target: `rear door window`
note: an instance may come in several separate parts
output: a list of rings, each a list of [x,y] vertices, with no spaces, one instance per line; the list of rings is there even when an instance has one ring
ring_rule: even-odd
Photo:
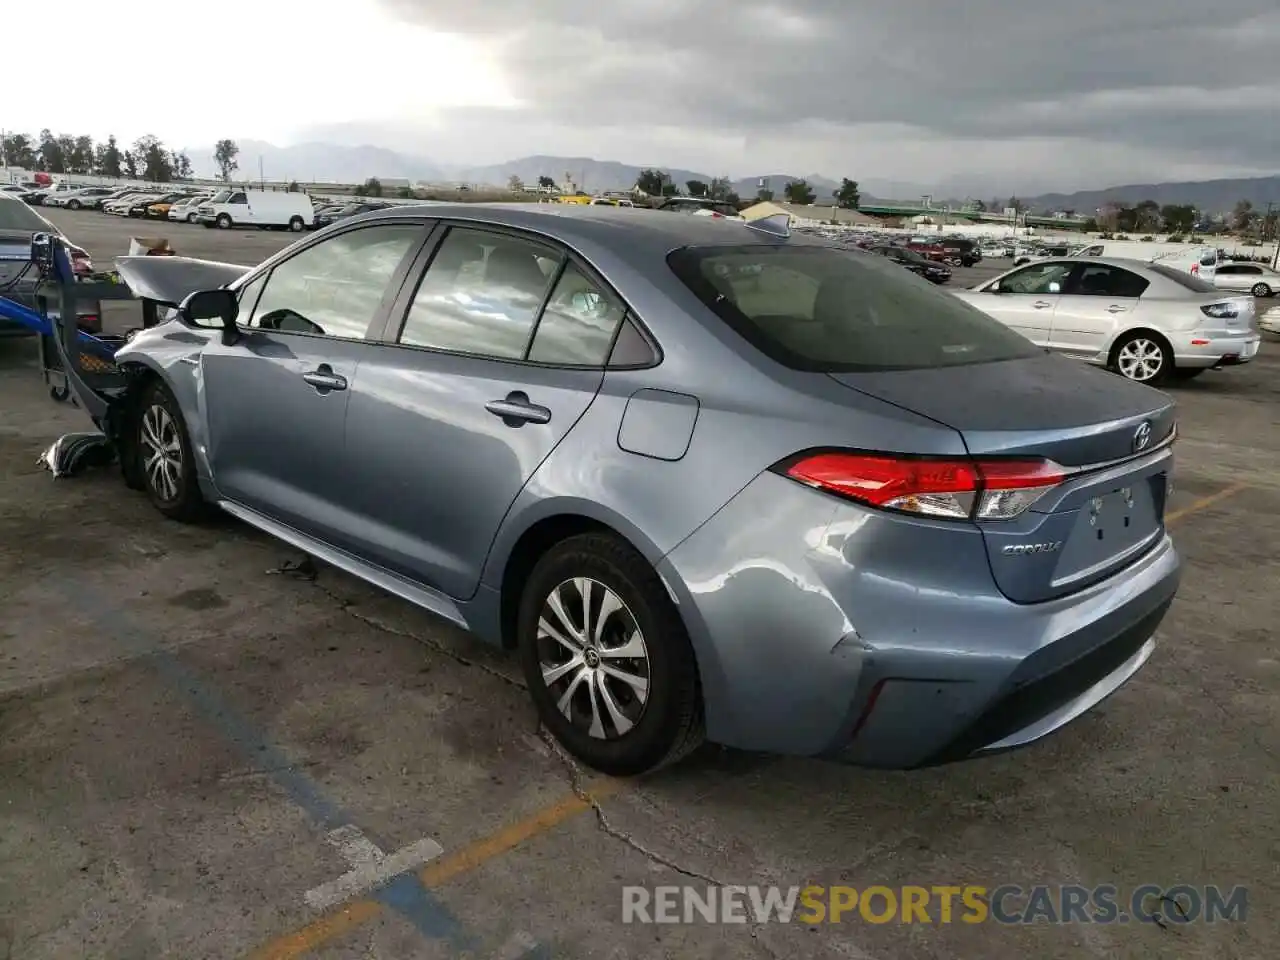
[[[683,248],[670,254],[667,261],[679,279],[721,320],[767,356],[794,369],[829,372],[912,369],[962,365],[1031,356],[1042,352],[1023,337],[973,307],[882,258],[822,245],[759,245]]]
[[[1084,266],[1068,292],[1078,295],[1133,299],[1140,297],[1149,285],[1149,281],[1134,273],[1117,267],[1101,264],[1090,264]]]

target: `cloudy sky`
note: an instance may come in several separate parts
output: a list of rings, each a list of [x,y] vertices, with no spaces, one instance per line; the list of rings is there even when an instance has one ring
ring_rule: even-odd
[[[333,0],[323,8],[296,0],[190,0],[186,5],[134,0],[120,23],[170,22],[202,58],[218,45],[198,36],[210,23],[209,38],[239,22],[254,25],[231,45],[231,60],[255,66],[165,70],[152,42],[130,82],[158,77],[167,89],[155,99],[116,97],[112,120],[131,137],[147,129],[170,142],[200,144],[225,135],[284,143],[320,137],[347,143],[371,142],[449,163],[486,164],[531,154],[579,155],[742,176],[778,172],[927,185],[970,193],[1083,188],[1126,182],[1280,173],[1280,5],[1274,0],[902,0],[646,0],[632,3],[595,0]],[[4,114],[29,127],[50,125],[104,132],[100,101],[36,97]],[[63,8],[82,6],[93,30],[70,31],[59,43],[88,44],[80,63],[111,43],[112,20],[96,17],[93,0],[59,0]],[[9,76],[35,74],[44,54],[32,45],[5,68]],[[248,56],[251,47],[281,51],[280,58]]]

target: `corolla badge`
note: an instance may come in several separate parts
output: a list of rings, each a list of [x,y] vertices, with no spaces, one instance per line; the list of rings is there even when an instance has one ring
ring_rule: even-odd
[[[1060,550],[1063,545],[1061,541],[1030,544],[1010,545],[1002,548],[1001,553],[1005,556],[1021,556],[1037,554],[1054,553]]]
[[[1132,442],[1132,450],[1136,453],[1141,451],[1149,445],[1151,436],[1151,425],[1149,421],[1145,421],[1139,425],[1134,434]]]

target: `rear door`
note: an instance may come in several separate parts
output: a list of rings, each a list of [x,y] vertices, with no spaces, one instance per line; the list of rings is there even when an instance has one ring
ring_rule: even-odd
[[[1073,356],[1091,358],[1108,348],[1118,332],[1131,325],[1131,317],[1149,283],[1146,279],[1131,271],[1113,265],[1084,262],[1069,278],[1055,309],[1048,345],[1051,349]]]
[[[625,310],[600,279],[550,241],[525,235],[453,225],[439,228],[440,239],[398,302],[384,344],[372,347],[355,383],[347,423],[347,477],[354,505],[369,536],[368,555],[379,565],[461,600],[474,595],[489,548],[508,508],[542,462],[581,417],[601,386],[605,362]]]
[[[244,337],[230,346],[215,337],[199,355],[209,460],[220,495],[326,542],[351,550],[359,544],[361,531],[345,501],[351,489],[343,442],[348,402],[372,330],[380,330],[386,310],[427,230],[421,222],[376,224],[350,230],[305,247],[241,289],[241,321]]]

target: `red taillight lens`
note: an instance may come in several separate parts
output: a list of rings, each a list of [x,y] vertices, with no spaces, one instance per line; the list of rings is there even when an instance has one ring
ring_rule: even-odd
[[[1003,520],[1018,516],[1064,479],[1066,471],[1047,460],[975,460],[964,458],[929,458],[845,452],[825,452],[802,456],[790,462],[783,471],[789,477],[809,486],[876,507],[928,516],[958,519]]]

